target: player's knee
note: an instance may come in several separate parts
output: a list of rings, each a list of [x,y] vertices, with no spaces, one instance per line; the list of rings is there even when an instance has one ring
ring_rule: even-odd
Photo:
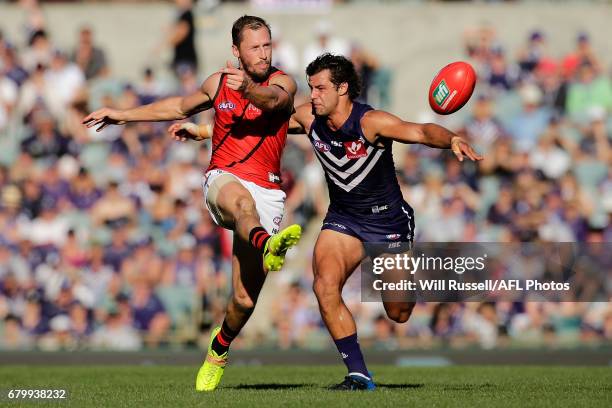
[[[333,299],[340,296],[340,284],[336,279],[321,274],[317,274],[314,279],[313,286],[314,291],[317,298],[320,304],[323,305],[329,300]]]
[[[388,315],[390,319],[397,323],[404,323],[409,320],[410,314],[411,313],[401,312],[392,312],[394,313],[389,313]]]
[[[411,304],[407,306],[397,307],[391,308],[387,310],[387,314],[390,319],[397,323],[404,323],[408,321],[411,315],[414,306],[415,305]]]
[[[246,313],[251,313],[255,307],[255,303],[248,294],[244,293],[234,293],[232,298],[232,302],[236,308],[238,308],[241,312]]]
[[[256,212],[256,205],[252,197],[248,194],[241,194],[235,198],[233,208],[235,209],[237,217],[241,214],[251,214]]]

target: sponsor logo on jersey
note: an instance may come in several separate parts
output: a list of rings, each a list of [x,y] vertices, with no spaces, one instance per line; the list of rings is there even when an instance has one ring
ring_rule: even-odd
[[[281,182],[280,176],[277,175],[271,172],[268,172],[268,177],[270,182],[277,184],[280,184]]]
[[[367,156],[367,151],[363,142],[359,141],[350,141],[348,142],[344,142],[345,152],[346,150],[346,156],[350,159],[356,159]]]
[[[333,140],[330,141],[331,145],[338,147],[343,147],[343,146],[342,142],[337,141]]]
[[[233,102],[229,101],[224,101],[218,104],[218,109],[224,111],[230,111],[234,109],[235,109],[235,105]]]
[[[255,119],[260,116],[261,116],[262,112],[259,108],[251,104],[248,104],[246,108],[245,117],[247,119],[251,120]]]
[[[254,114],[261,114],[261,109],[251,104],[249,104],[247,108],[247,111]]]
[[[331,150],[331,146],[328,144],[322,141],[318,140],[314,140],[314,147],[319,151],[324,152],[328,152]]]
[[[274,216],[273,223],[277,226],[279,226],[282,220],[282,217],[278,216],[276,216],[275,218]]]
[[[400,234],[394,233],[396,234],[390,234],[386,235],[386,238],[392,240],[396,240],[400,238],[401,236],[401,234]]]

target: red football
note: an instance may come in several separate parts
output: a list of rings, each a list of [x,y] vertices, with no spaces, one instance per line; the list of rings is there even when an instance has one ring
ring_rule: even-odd
[[[431,107],[435,112],[443,115],[447,115],[455,112],[465,105],[472,95],[476,82],[476,74],[472,66],[468,63],[459,61],[447,65],[441,69],[432,81],[429,91],[429,103]]]

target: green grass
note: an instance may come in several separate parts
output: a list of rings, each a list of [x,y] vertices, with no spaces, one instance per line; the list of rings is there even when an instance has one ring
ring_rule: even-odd
[[[379,387],[375,392],[346,393],[327,391],[325,387],[341,380],[344,375],[344,367],[270,366],[254,367],[228,366],[220,389],[213,393],[196,393],[193,388],[197,366],[2,366],[0,370],[0,389],[6,390],[11,388],[46,389],[62,388],[69,390],[69,399],[61,402],[36,402],[28,406],[123,407],[176,407],[199,406],[224,408],[230,406],[267,407],[284,406],[353,407],[370,407],[387,406],[398,407],[491,406],[604,407],[612,407],[612,368],[602,367],[462,366],[435,368],[402,368],[390,366],[371,366]],[[0,406],[25,406],[23,402],[11,403],[4,399]]]

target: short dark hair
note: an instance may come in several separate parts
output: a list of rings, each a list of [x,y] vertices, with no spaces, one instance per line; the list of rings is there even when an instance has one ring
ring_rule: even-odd
[[[307,66],[306,73],[309,77],[318,73],[326,69],[330,70],[330,80],[337,88],[343,83],[348,83],[348,94],[350,100],[354,100],[361,94],[361,82],[353,64],[350,60],[343,56],[326,53],[319,56]]]
[[[269,34],[271,35],[271,29],[267,22],[263,19],[259,17],[255,16],[244,15],[235,21],[232,27],[232,39],[233,45],[238,46],[242,40],[242,34],[245,29],[257,30],[263,27],[267,29]]]

